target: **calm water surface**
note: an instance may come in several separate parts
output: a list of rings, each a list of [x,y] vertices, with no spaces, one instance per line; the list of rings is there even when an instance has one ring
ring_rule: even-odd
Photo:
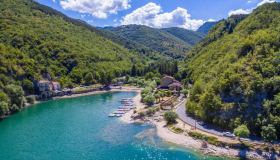
[[[150,126],[142,125],[125,124],[117,119],[107,117],[108,114],[117,109],[120,104],[119,100],[123,98],[133,97],[136,93],[128,93],[120,92],[118,93],[111,93],[81,97],[70,99],[51,101],[35,105],[0,122],[0,160],[151,160],[158,160],[213,159],[221,159],[223,158],[206,157],[189,150],[164,143],[155,133],[155,129]]]

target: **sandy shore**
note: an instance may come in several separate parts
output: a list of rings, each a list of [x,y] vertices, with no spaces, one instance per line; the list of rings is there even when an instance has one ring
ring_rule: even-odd
[[[158,136],[162,138],[164,140],[168,142],[183,146],[187,148],[194,149],[197,151],[207,155],[221,156],[232,157],[240,157],[240,156],[244,157],[246,152],[246,154],[247,158],[254,159],[262,159],[264,158],[258,155],[257,154],[257,153],[250,151],[239,150],[227,148],[218,147],[213,145],[208,144],[206,148],[202,148],[202,141],[200,140],[196,140],[186,134],[187,133],[178,134],[171,131],[166,127],[165,128],[166,122],[163,121],[161,122],[152,121],[152,122],[156,127]],[[179,121],[177,125],[178,125],[182,128],[186,129],[187,127],[185,126],[183,122]]]
[[[183,134],[178,134],[171,131],[165,126],[166,122],[165,121],[161,121],[159,122],[153,119],[153,117],[149,117],[151,118],[148,118],[149,122],[155,126],[157,131],[158,136],[160,137],[167,142],[171,143],[195,150],[202,153],[202,154],[218,156],[235,157],[245,156],[250,159],[262,159],[264,158],[256,153],[257,152],[251,151],[239,150],[227,148],[219,147],[212,145],[208,144],[206,149],[202,148],[202,141],[200,140],[193,139],[192,137],[188,136],[186,132],[182,133]],[[133,99],[137,111],[141,110],[146,107],[145,106],[141,101],[141,91],[140,89],[136,89],[137,94]],[[130,117],[134,114],[132,109],[131,111],[127,112],[124,116],[120,118],[120,120],[126,123],[132,123],[136,122]],[[191,130],[191,126],[189,126],[184,123],[180,120],[176,120],[179,122],[176,126],[181,128],[185,130]]]

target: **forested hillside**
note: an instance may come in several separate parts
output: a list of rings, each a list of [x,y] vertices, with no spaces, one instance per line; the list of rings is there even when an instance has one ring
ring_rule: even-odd
[[[242,15],[230,17],[229,19],[220,21],[200,44],[192,50],[187,65],[187,69],[189,73],[189,81],[194,83],[191,91],[190,98],[187,104],[187,111],[193,115],[208,122],[215,124],[223,128],[233,129],[243,124],[247,125],[252,134],[262,136],[265,140],[270,141],[280,138],[280,55],[280,3],[273,3],[271,4],[266,4],[254,10],[254,12],[248,16],[242,16]]]
[[[196,44],[202,40],[205,36],[204,34],[198,32],[185,29],[176,27],[170,27],[172,28],[167,28],[161,29],[164,31],[169,33],[170,34],[171,34],[176,37],[182,40],[186,43],[192,46],[196,45]]]
[[[42,79],[44,75],[50,75],[52,79],[59,81],[65,87],[70,87],[81,84],[88,83],[90,84],[99,82],[106,83],[114,77],[129,74],[131,69],[132,65],[140,63],[140,56],[136,53],[132,53],[123,47],[101,36],[97,30],[80,21],[71,19],[52,9],[30,0],[1,0],[0,3],[0,94],[0,115],[7,112],[15,110],[22,107],[22,98],[23,94],[30,94],[34,93],[34,81]],[[141,64],[145,64],[144,60]]]
[[[147,51],[148,50],[160,53],[163,56],[173,59],[180,59],[184,58],[187,54],[187,53],[192,47],[194,43],[198,41],[199,38],[193,35],[194,34],[189,35],[192,36],[197,39],[194,39],[190,38],[192,42],[188,43],[187,43],[183,40],[163,30],[140,25],[126,25],[128,26],[112,27],[106,27],[101,30],[106,30],[111,32],[132,42],[133,42],[139,46],[145,47]]]

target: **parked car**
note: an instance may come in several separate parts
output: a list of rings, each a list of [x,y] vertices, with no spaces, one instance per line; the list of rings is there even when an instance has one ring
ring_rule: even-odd
[[[204,122],[200,121],[197,123],[202,126],[206,125],[205,124]]]
[[[223,132],[223,136],[232,138],[236,136],[235,135],[229,132]]]

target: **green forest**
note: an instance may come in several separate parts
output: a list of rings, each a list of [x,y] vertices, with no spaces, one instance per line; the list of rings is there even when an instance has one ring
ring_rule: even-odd
[[[204,34],[197,32],[184,29],[176,28],[177,27],[172,28],[160,29],[153,28],[141,25],[127,25],[125,26],[100,28],[101,31],[106,31],[110,33],[109,39],[116,39],[122,41],[124,41],[120,38],[125,38],[129,43],[130,45],[134,44],[133,47],[137,47],[141,54],[142,53],[146,55],[153,55],[151,57],[161,57],[169,59],[184,59],[190,49],[204,37]],[[112,34],[117,36],[119,37],[113,37]]]
[[[123,39],[122,43],[114,43],[121,38],[110,36],[105,32],[95,28],[82,21],[70,18],[55,10],[31,0],[4,0],[0,2],[0,92],[0,117],[17,111],[24,107],[25,97],[36,93],[35,86],[36,81],[52,78],[50,79],[60,82],[63,88],[72,88],[79,85],[104,84],[109,84],[114,78],[128,75],[137,76],[142,76],[160,73],[161,74],[176,74],[178,71],[177,62],[171,60],[167,61],[165,56],[150,51],[152,55],[143,54],[141,47],[148,50],[147,48],[136,43],[127,41],[127,39]]]
[[[279,86],[280,78],[280,3],[273,3],[271,4],[266,4],[256,9],[248,16],[243,15],[233,16],[219,22],[210,32],[191,52],[186,62],[186,67],[188,74],[188,81],[193,85],[186,108],[187,112],[198,118],[210,123],[214,124],[222,128],[231,130],[248,127],[252,135],[262,136],[263,139],[270,142],[280,138],[280,90]]]
[[[145,64],[138,53],[133,53],[121,46],[99,35],[99,33],[86,25],[76,20],[71,19],[54,10],[36,3],[30,0],[4,0],[0,2],[0,90],[0,97],[1,103],[0,108],[0,116],[23,107],[23,94],[34,94],[34,81],[42,79],[46,73],[50,75],[52,79],[60,82],[63,87],[72,87],[76,85],[87,83],[86,80],[92,83],[105,83],[113,78],[129,73],[133,64]]]

